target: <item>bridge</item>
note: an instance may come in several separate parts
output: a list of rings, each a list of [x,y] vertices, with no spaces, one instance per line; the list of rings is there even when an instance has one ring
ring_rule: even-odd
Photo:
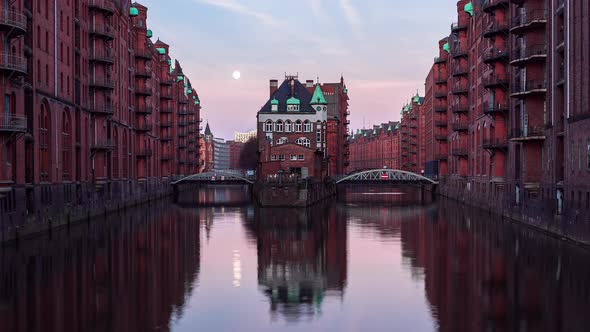
[[[190,175],[173,182],[172,183],[174,186],[185,183],[192,183],[215,184],[243,184],[250,185],[254,184],[254,180],[250,178],[234,173],[219,171],[214,171],[210,172]]]
[[[406,171],[390,169],[375,169],[373,170],[368,170],[355,173],[341,178],[336,181],[336,184],[357,183],[368,184],[377,183],[394,185],[397,184],[416,184],[437,185],[438,182],[418,174]]]

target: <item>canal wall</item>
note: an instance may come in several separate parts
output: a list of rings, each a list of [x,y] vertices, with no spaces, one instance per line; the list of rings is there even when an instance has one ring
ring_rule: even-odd
[[[562,212],[557,214],[558,210],[554,199],[545,199],[527,193],[526,189],[519,193],[518,200],[516,198],[517,193],[508,191],[502,184],[489,183],[488,190],[482,190],[465,179],[441,178],[437,190],[437,194],[497,215],[504,219],[519,223],[542,231],[550,235],[571,241],[586,246],[590,246],[590,210],[570,206],[563,207]]]
[[[10,194],[9,200],[13,205],[9,210],[0,214],[0,242],[8,242],[28,237],[79,222],[163,198],[174,194],[173,187],[168,179],[147,179],[143,181],[115,181],[99,187],[85,183],[58,184],[54,185],[49,184],[29,187],[15,187]],[[181,190],[190,190],[191,186],[183,186]]]
[[[254,184],[253,189],[253,195],[257,204],[263,207],[305,207],[313,205],[319,202],[336,195],[336,185],[334,181],[318,181],[309,179],[304,181],[279,183],[280,182],[264,182],[260,181]]]

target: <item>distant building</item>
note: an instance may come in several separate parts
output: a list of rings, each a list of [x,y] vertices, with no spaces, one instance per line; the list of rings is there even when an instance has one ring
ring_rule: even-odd
[[[394,169],[400,169],[401,158],[399,122],[390,122],[377,125],[370,129],[360,129],[351,137],[350,142],[351,160],[347,171],[350,173],[364,170],[385,168]]]
[[[230,161],[229,144],[222,138],[213,138],[213,169],[218,170],[226,170],[230,169]]]
[[[202,168],[202,172],[208,172],[214,169],[214,156],[213,143],[214,137],[212,132],[208,123],[207,123],[205,131],[202,137],[202,159],[203,163]]]
[[[235,132],[234,135],[234,141],[237,142],[245,143],[249,140],[257,137],[257,130],[252,130],[254,131],[244,132]]]
[[[243,142],[237,141],[228,141],[227,143],[229,147],[229,168],[233,170],[237,170],[241,169],[240,164],[240,156],[242,152],[245,145]]]

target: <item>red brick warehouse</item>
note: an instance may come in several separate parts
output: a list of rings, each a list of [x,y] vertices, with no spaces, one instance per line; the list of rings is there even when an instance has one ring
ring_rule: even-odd
[[[62,0],[45,1],[15,0],[1,7],[0,29],[4,40],[0,68],[3,79],[0,88],[5,98],[0,116],[0,144],[2,159],[0,166],[0,207],[3,237],[9,236],[17,229],[42,227],[31,222],[52,219],[58,224],[64,215],[78,210],[88,212],[90,204],[96,207],[114,202],[118,204],[165,188],[165,184],[173,177],[197,172],[199,163],[200,99],[177,61],[173,63],[167,44],[159,40],[152,42],[152,31],[147,28],[147,7],[127,1],[89,0],[78,1]]]

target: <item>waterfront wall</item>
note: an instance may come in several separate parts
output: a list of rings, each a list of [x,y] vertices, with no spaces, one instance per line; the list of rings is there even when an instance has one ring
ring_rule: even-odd
[[[253,188],[253,194],[256,202],[263,207],[305,207],[310,206],[328,198],[333,197],[336,193],[336,186],[334,182],[328,181],[323,182],[319,181],[307,181],[296,183],[281,183],[257,182]]]

